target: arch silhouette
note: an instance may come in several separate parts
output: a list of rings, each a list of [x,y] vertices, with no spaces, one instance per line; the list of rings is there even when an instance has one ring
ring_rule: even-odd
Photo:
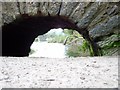
[[[83,37],[85,39],[90,43],[93,49],[94,55],[95,56],[99,55],[98,54],[98,48],[96,44],[90,39],[89,34],[86,27],[85,28],[81,28],[77,27],[77,25],[66,17],[64,16],[34,16],[22,15],[22,17],[18,19],[17,19],[10,23],[2,26],[2,56],[18,56],[16,57],[28,56],[30,51],[30,47],[34,40],[38,35],[42,35],[48,32],[49,30],[54,28],[71,29],[78,31]]]

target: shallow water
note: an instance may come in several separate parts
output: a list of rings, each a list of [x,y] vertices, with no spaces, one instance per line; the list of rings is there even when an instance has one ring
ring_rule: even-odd
[[[64,45],[61,43],[55,43],[41,42],[34,42],[31,47],[32,50],[35,50],[35,52],[28,56],[31,57],[42,57],[55,58],[65,58],[66,57],[65,52],[65,45]]]

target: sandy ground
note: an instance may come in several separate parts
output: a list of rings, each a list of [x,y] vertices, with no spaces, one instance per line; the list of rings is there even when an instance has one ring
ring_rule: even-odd
[[[95,58],[90,57],[70,58],[59,59],[37,58],[28,58],[26,57],[22,58],[11,57],[7,58],[3,57],[0,57],[0,88],[118,88],[118,57],[93,57]]]

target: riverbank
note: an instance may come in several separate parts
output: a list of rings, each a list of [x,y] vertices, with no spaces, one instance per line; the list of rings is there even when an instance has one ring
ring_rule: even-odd
[[[118,88],[118,57],[89,57],[69,58],[59,59],[41,58],[34,58],[20,57],[22,58],[11,57],[5,58],[7,57],[0,57],[0,87],[3,88]]]

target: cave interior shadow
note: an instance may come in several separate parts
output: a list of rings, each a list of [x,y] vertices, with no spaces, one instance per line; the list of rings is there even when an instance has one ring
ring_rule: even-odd
[[[4,24],[2,27],[2,56],[11,56],[20,57],[29,56],[30,48],[30,47],[34,41],[37,36],[42,35],[46,33],[51,29],[56,28],[68,29],[72,29],[78,31],[83,37],[85,39],[91,44],[94,54],[94,56],[98,56],[98,48],[94,41],[92,40],[91,39],[89,35],[89,30],[88,32],[87,27],[83,27],[81,28],[76,25],[72,20],[68,19],[68,17],[64,16],[37,16],[21,15],[20,18],[18,18],[12,22],[8,24]]]

